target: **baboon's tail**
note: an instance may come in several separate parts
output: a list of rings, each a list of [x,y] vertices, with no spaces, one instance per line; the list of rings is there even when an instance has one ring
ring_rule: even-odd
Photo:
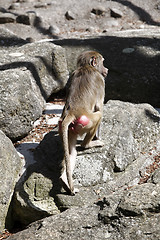
[[[64,155],[66,168],[66,172],[68,183],[70,188],[71,194],[74,194],[74,189],[72,177],[71,165],[69,153],[69,149],[68,132],[68,128],[69,126],[75,118],[73,115],[69,115],[65,116],[65,117],[62,122],[62,137],[64,149]]]

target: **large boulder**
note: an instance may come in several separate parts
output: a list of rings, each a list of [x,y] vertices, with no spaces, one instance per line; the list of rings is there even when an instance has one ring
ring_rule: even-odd
[[[84,151],[78,150],[77,162],[74,172],[75,185],[80,188],[80,192],[74,197],[59,192],[60,190],[59,179],[61,168],[61,164],[63,157],[63,150],[61,142],[56,129],[45,136],[41,143],[34,151],[35,161],[26,171],[24,176],[16,187],[13,204],[14,214],[19,220],[22,219],[23,224],[30,222],[39,215],[31,216],[32,210],[38,206],[40,212],[50,215],[56,209],[54,204],[50,205],[52,209],[44,208],[43,201],[52,199],[61,211],[62,210],[79,206],[90,206],[98,199],[119,189],[124,189],[129,188],[139,183],[142,175],[145,175],[146,168],[155,162],[155,158],[160,150],[160,125],[159,123],[160,115],[153,107],[148,104],[134,104],[117,101],[109,101],[104,107],[104,115],[101,128],[102,134],[102,138],[105,144],[103,148],[98,148],[88,149]],[[26,219],[26,211],[27,213],[27,222]],[[31,210],[27,212],[28,208]]]
[[[160,89],[160,71],[158,71],[158,64],[160,61],[160,56],[159,52],[160,46],[160,35],[159,28],[153,28],[149,29],[129,30],[124,31],[108,33],[106,36],[94,38],[86,39],[72,39],[54,40],[54,43],[58,44],[62,46],[66,49],[69,71],[75,70],[77,57],[82,51],[87,50],[94,49],[99,52],[104,56],[105,60],[104,64],[108,67],[109,71],[106,82],[106,101],[111,99],[115,99],[137,103],[142,103],[146,102],[154,106],[159,107],[160,103],[160,97],[159,93]]]
[[[159,239],[160,233],[159,225],[160,217],[159,208],[160,186],[159,184],[148,183],[146,184],[140,185],[126,191],[119,191],[110,195],[106,195],[102,200],[97,201],[97,206],[92,204],[91,206],[76,207],[68,210],[56,216],[52,216],[34,223],[30,225],[27,229],[8,238],[11,240],[33,239],[40,240],[53,239],[57,240],[62,239],[66,240],[71,239],[92,239],[96,240],[99,239],[106,240],[104,239],[117,240],[133,240],[148,239],[152,240]]]
[[[11,47],[5,50],[4,49],[0,51],[0,89],[1,102],[0,105],[0,128],[7,136],[13,140],[15,140],[24,136],[32,129],[33,123],[37,118],[41,116],[45,104],[45,100],[54,92],[58,91],[65,86],[68,78],[68,73],[65,55],[65,50],[61,47],[49,42],[36,42],[38,43],[25,44],[20,47]]]
[[[27,170],[27,176],[24,178],[28,180],[22,183],[21,180],[16,186],[15,192],[12,204],[13,208],[12,220],[13,224],[15,222],[20,223],[20,225],[25,226],[37,220],[53,215],[60,213],[57,206],[56,206],[53,195],[52,194],[51,195],[53,186],[52,177],[51,172],[49,177],[49,171],[44,171],[44,165],[43,168],[43,173],[42,173],[33,166]]]
[[[45,102],[35,81],[33,77],[31,72],[26,68],[21,67],[16,69],[9,69],[4,71],[0,71],[0,94],[1,98],[0,107],[0,128],[7,136],[13,140],[23,137],[32,129],[32,125],[35,120],[41,115],[44,107]]]
[[[21,168],[22,168],[22,161],[18,155],[11,141],[5,135],[1,130],[0,132],[0,211],[0,231],[2,231],[5,227],[7,224],[10,228],[11,226],[11,217],[9,209],[10,204],[13,194],[16,182],[18,180]]]
[[[56,136],[54,132],[47,134],[50,136],[51,134],[51,143],[47,142],[54,153],[54,161],[50,160],[49,155],[50,157],[50,150],[47,154],[47,147],[45,152],[42,156],[42,158],[36,157],[34,158],[34,155],[37,155],[35,147],[37,147],[36,142],[34,148],[34,143],[30,145],[28,142],[28,149],[34,150],[29,156],[29,158],[33,157],[32,161],[26,169],[16,186],[14,195],[12,203],[13,212],[12,217],[13,215],[13,222],[19,222],[22,226],[27,225],[32,222],[45,217],[58,214],[59,212],[56,202],[56,195],[60,190],[59,180],[60,172],[61,167],[60,166],[63,155],[63,151],[61,142],[59,137],[56,131]],[[27,167],[29,159],[28,159],[28,155],[26,154],[25,162]]]

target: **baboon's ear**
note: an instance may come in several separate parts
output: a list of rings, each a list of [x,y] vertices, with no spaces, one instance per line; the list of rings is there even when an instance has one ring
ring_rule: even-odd
[[[96,59],[97,58],[93,56],[90,60],[90,65],[94,67],[97,65]]]

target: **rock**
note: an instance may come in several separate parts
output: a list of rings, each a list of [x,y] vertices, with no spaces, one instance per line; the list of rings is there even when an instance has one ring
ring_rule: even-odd
[[[158,4],[156,5],[158,6],[156,6],[159,11],[160,9],[160,3]]]
[[[72,39],[65,40],[54,40],[54,44],[55,43],[62,46],[66,49],[66,53],[68,64],[69,71],[72,72],[76,67],[76,60],[78,56],[82,51],[89,50],[98,50],[104,56],[105,60],[104,64],[109,70],[108,75],[106,79],[106,88],[105,101],[112,99],[114,99],[136,103],[148,103],[156,107],[158,107],[160,103],[160,98],[159,94],[160,90],[160,86],[159,82],[160,76],[160,72],[157,71],[158,65],[157,65],[160,60],[159,47],[160,49],[160,33],[158,28],[153,29],[153,28],[142,30],[131,30],[116,32],[107,32],[106,36],[89,39],[77,39],[76,41]],[[128,48],[133,48],[136,50],[131,53],[127,54],[122,52],[122,50]]]
[[[75,18],[74,14],[70,11],[67,11],[65,14],[66,19],[69,20],[74,20]]]
[[[14,199],[14,216],[24,224],[29,223],[43,216],[51,214],[47,207],[44,208],[43,203],[52,200],[52,204],[51,211],[58,212],[55,207],[55,203],[61,211],[69,208],[76,207],[89,206],[105,195],[109,195],[114,191],[123,190],[138,184],[147,167],[154,163],[155,157],[160,150],[160,143],[159,134],[160,130],[159,121],[160,115],[154,108],[147,104],[134,104],[117,101],[109,101],[104,107],[104,115],[101,128],[103,130],[102,135],[102,139],[105,144],[103,148],[88,149],[84,151],[78,150],[77,162],[73,177],[75,185],[81,191],[73,197],[60,192],[61,188],[59,181],[59,177],[61,172],[61,165],[63,157],[63,150],[61,142],[56,129],[47,134],[36,149],[34,151],[35,160],[36,162],[27,169],[24,177],[20,180],[15,192]],[[32,215],[32,213],[38,205],[38,213]]]
[[[10,13],[0,13],[0,24],[9,23],[14,22],[16,18],[15,15],[14,15]]]
[[[18,23],[24,24],[26,25],[37,26],[35,25],[40,24],[42,23],[42,19],[41,18],[37,16],[35,11],[29,11],[27,12],[25,13],[27,14],[22,14],[17,16],[16,21]]]
[[[158,239],[160,231],[157,225],[158,221],[160,220],[160,216],[159,211],[157,215],[157,210],[159,203],[160,186],[152,184],[142,184],[144,185],[139,185],[127,191],[123,192],[118,192],[114,193],[109,196],[106,196],[101,204],[101,209],[99,213],[99,220],[101,221],[109,227],[109,229],[107,228],[111,234],[111,239],[139,239],[137,240],[144,239]],[[110,226],[114,226],[113,228]]]
[[[105,15],[105,13],[106,11],[104,7],[100,6],[101,7],[93,8],[91,12],[92,13],[94,13],[96,15]]]
[[[109,18],[108,20],[107,18],[106,26],[107,24],[107,29],[106,30],[109,28],[114,27],[115,25],[115,27],[119,26],[119,21],[116,19]]]
[[[23,45],[27,43],[24,39],[17,37],[14,33],[10,31],[5,29],[6,28],[1,27],[0,30],[0,50],[2,50],[7,47],[19,46]]]
[[[61,239],[90,239],[88,238],[96,239],[92,237],[95,235],[95,231],[97,231],[96,235],[97,239],[102,239],[101,234],[104,230],[103,226],[104,225],[98,224],[98,207],[94,206],[90,207],[78,208],[71,209],[73,210],[66,211],[59,215],[55,216],[47,217],[49,218],[36,222],[35,223],[35,224],[30,226],[30,228],[20,233],[14,235],[9,239],[31,239],[29,240],[36,239]],[[99,226],[103,227],[98,231]],[[38,229],[40,230],[35,230]]]
[[[86,29],[87,32],[94,33],[96,30],[96,28],[94,27],[90,27]]]
[[[35,81],[31,72],[35,65],[30,65],[31,69],[29,70],[21,65],[21,67],[13,68],[4,71],[0,71],[0,75],[1,89],[0,93],[1,97],[0,110],[0,128],[10,139],[15,140],[24,137],[32,128],[32,122],[36,120],[42,113],[44,106],[45,102],[43,97]],[[15,58],[15,56],[11,58]]]
[[[105,140],[105,145],[106,143],[108,153],[111,159],[114,161],[115,171],[122,171],[133,161],[140,157],[142,152],[151,147],[148,146],[151,146],[157,142],[159,138],[157,138],[160,130],[159,119],[160,115],[153,107],[147,104],[140,104],[136,105],[129,103],[124,103],[117,101],[109,101],[104,110],[104,116],[102,125],[102,129],[105,129],[105,133],[103,130],[102,136]]]
[[[40,19],[39,16],[38,18],[35,11],[29,11],[26,13],[29,19],[29,24],[33,26],[36,24],[37,18]]]
[[[22,168],[22,162],[15,149],[12,143],[5,135],[1,130],[0,132],[0,182],[0,207],[1,211],[0,216],[0,231],[2,231],[6,226],[11,227],[11,217],[9,208],[12,197],[14,190],[17,179],[18,180],[21,168]]]
[[[160,168],[158,169],[156,169],[152,176],[152,182],[156,184],[160,183]]]
[[[33,6],[36,8],[46,8],[47,7],[47,3],[38,3]]]
[[[127,194],[124,194],[118,206],[118,210],[125,216],[142,216],[144,215],[149,217],[151,214],[152,216],[151,212],[156,214],[158,207],[159,209],[160,188],[160,186],[158,183],[157,185],[150,183],[146,183],[148,184],[139,185],[137,186],[132,188],[131,190],[127,191]]]
[[[143,184],[145,185],[140,185],[130,190],[124,192],[120,191],[106,196],[104,199],[97,202],[97,206],[93,205],[89,206],[77,207],[68,210],[58,215],[49,217],[31,224],[26,230],[15,234],[9,238],[9,240],[34,239],[38,240],[49,239],[87,239],[95,239],[126,240],[131,239],[135,240],[146,239],[158,239],[160,232],[159,226],[160,214],[158,210],[159,206],[159,198],[160,190],[159,185],[149,184]]]
[[[61,143],[59,136],[56,135],[52,132],[48,134],[52,142],[48,143],[52,150],[54,158],[50,163],[50,159],[46,156],[51,152],[47,153],[48,149],[44,150],[46,154],[45,158],[43,154],[41,159],[37,157],[35,158],[35,162],[31,162],[29,166],[26,170],[16,186],[13,200],[12,204],[13,208],[13,212],[12,214],[14,217],[13,221],[18,221],[21,225],[26,225],[34,221],[45,217],[51,215],[59,213],[59,211],[55,203],[56,194],[60,191],[60,187],[59,182],[61,158],[63,157],[63,151]],[[34,150],[34,155],[36,155],[36,150]],[[26,165],[28,165],[27,158],[26,159]],[[33,145],[31,145],[31,149],[33,149]]]
[[[33,123],[42,113],[46,99],[54,92],[56,92],[65,86],[68,78],[68,72],[64,49],[49,42],[39,42],[23,45],[22,47],[11,49],[7,49],[7,51],[0,51],[1,60],[0,73],[1,88],[0,93],[1,97],[0,112],[0,129],[4,131],[5,134],[13,140],[21,138],[27,134],[33,128]]]
[[[17,16],[16,21],[18,23],[25,24],[26,25],[30,25],[29,16],[22,14],[24,15],[21,15]]]
[[[16,10],[20,8],[21,6],[19,2],[15,2],[11,4],[8,9],[11,10]]]
[[[26,176],[22,177],[23,181],[19,181],[17,185],[16,185],[14,197],[12,203],[13,208],[12,215],[13,216],[12,221],[18,223],[22,226],[25,226],[37,220],[47,217],[51,215],[55,215],[59,213],[59,211],[54,201],[54,197],[50,196],[50,192],[52,191],[53,184],[51,178],[52,175],[50,173],[50,178],[48,178],[50,172],[46,172],[47,176],[45,173],[44,175],[45,171],[43,166],[43,174],[42,175],[42,170],[35,168],[33,164],[32,166],[28,168],[24,175]]]
[[[54,35],[58,35],[60,33],[60,29],[56,26],[50,26],[49,28],[49,32]]]
[[[30,37],[29,37],[27,38],[26,39],[27,43],[33,43],[34,41],[34,39]]]
[[[135,49],[133,48],[124,48],[122,51],[122,53],[130,54],[131,53],[135,51]]]
[[[1,7],[0,8],[0,12],[5,13],[7,13],[7,10],[5,8]]]
[[[122,10],[121,12],[120,10],[115,8],[111,8],[110,11],[111,17],[118,18],[124,17],[123,16]]]

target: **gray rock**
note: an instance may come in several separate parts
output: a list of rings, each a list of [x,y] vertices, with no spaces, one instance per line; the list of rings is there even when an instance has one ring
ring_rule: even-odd
[[[37,16],[36,12],[32,11],[28,11],[28,12],[25,13],[27,14],[22,14],[17,16],[16,21],[18,23],[24,24],[27,25],[36,26],[39,22],[39,24],[42,23],[42,19],[41,18]]]
[[[67,11],[65,14],[66,19],[69,20],[74,20],[75,18],[74,14],[70,11]]]
[[[128,216],[139,216],[143,215],[146,216],[150,216],[152,211],[152,213],[153,213],[158,211],[159,207],[160,199],[160,185],[158,184],[156,185],[151,183],[147,183],[145,184],[139,185],[130,189],[122,198],[119,205],[118,204],[118,209],[123,215]]]
[[[5,50],[0,51],[1,60],[0,73],[0,78],[1,86],[0,93],[1,97],[0,110],[0,129],[4,131],[6,135],[15,140],[24,136],[32,129],[32,124],[42,113],[46,99],[54,92],[56,92],[65,86],[68,78],[68,72],[64,49],[49,42],[39,42],[24,45],[18,48]]]
[[[18,15],[16,19],[16,22],[19,23],[27,25],[30,25],[29,16],[22,14],[24,15]]]
[[[151,146],[157,142],[160,129],[159,121],[160,117],[159,113],[153,107],[148,104],[134,104],[117,101],[112,101],[110,100],[104,109],[104,116],[102,125],[102,129],[106,129],[102,133],[102,137],[104,140],[106,145],[106,149],[108,152],[108,154],[114,163],[115,171],[122,171],[131,163],[141,156],[143,151],[144,153],[147,148],[149,150],[150,146]]]
[[[123,12],[120,10],[115,8],[111,8],[110,11],[111,17],[118,18],[124,17],[123,16]]]
[[[0,71],[0,87],[1,85],[0,92],[1,97],[0,108],[0,129],[10,138],[14,140],[25,136],[32,128],[32,122],[36,120],[42,113],[45,102],[35,81],[33,77],[31,72],[24,67],[22,67],[15,69],[9,69],[4,71]]]
[[[75,186],[79,188],[80,192],[73,197],[66,195],[60,188],[59,178],[61,170],[61,164],[63,157],[63,150],[61,142],[56,129],[47,134],[34,152],[36,163],[27,169],[26,174],[19,182],[16,189],[14,197],[14,215],[25,224],[33,221],[33,214],[29,214],[35,209],[37,202],[39,207],[39,215],[37,212],[36,217],[41,217],[44,212],[43,201],[47,199],[50,201],[49,195],[61,211],[69,208],[85,206],[89,206],[106,196],[111,194],[115,191],[127,189],[138,184],[142,176],[145,172],[146,167],[154,163],[156,154],[160,151],[160,144],[159,133],[160,129],[159,122],[159,114],[154,108],[147,104],[134,104],[117,101],[109,101],[104,107],[104,115],[102,123],[102,139],[105,144],[103,148],[88,149],[84,151],[78,150],[77,162],[74,172],[74,178]],[[46,206],[45,214],[51,214]],[[54,202],[51,210],[56,212]],[[27,214],[25,209],[30,209]]]
[[[7,13],[7,10],[5,8],[1,7],[0,8],[0,12],[5,13]]]
[[[12,143],[5,135],[1,130],[0,132],[0,182],[0,211],[1,209],[0,216],[0,231],[1,231],[5,228],[5,224],[9,227],[11,227],[11,217],[9,209],[10,204],[14,190],[17,179],[18,181],[20,171],[22,167],[22,162],[15,149]]]
[[[11,10],[16,10],[20,8],[21,7],[20,2],[13,2],[9,7],[8,9]]]
[[[119,26],[119,21],[117,19],[109,18],[108,18],[106,22],[106,26],[107,26],[106,32],[107,32],[108,28],[115,27]]]
[[[35,159],[35,163],[29,166],[19,180],[16,186],[13,200],[12,204],[13,208],[13,214],[14,218],[13,221],[19,221],[22,225],[26,225],[34,221],[45,217],[51,215],[59,213],[59,211],[55,203],[55,197],[57,192],[59,192],[60,187],[59,183],[60,169],[61,160],[63,153],[61,142],[58,136],[51,132],[46,137],[42,145],[45,145],[46,138],[50,140],[50,142],[47,141],[48,145],[46,149],[44,149],[44,153],[41,159],[37,157]],[[52,152],[54,158],[50,163],[50,158],[48,158]],[[48,148],[52,151],[47,152]],[[26,166],[28,164],[26,158]],[[36,149],[34,153],[36,156]]]
[[[160,230],[159,227],[160,215],[158,210],[159,208],[159,198],[160,190],[158,184],[156,189],[156,186],[152,184],[145,184],[142,186],[138,186],[125,192],[121,191],[116,193],[113,193],[96,203],[99,206],[81,207],[77,207],[68,210],[58,215],[49,217],[31,224],[27,229],[10,237],[9,240],[38,239],[36,240],[43,239],[85,239],[83,240],[91,239],[98,240],[96,239],[127,240],[137,240],[143,239],[145,240],[152,239],[150,240],[159,239]]]
[[[47,7],[47,3],[46,3],[40,2],[42,3],[38,3],[33,6],[36,8],[46,8]]]
[[[104,15],[106,11],[106,9],[104,7],[100,6],[99,7],[93,8],[91,12],[92,13],[94,13],[96,15]]]
[[[110,195],[105,197],[103,201],[100,203],[101,209],[99,213],[99,220],[100,220],[109,227],[108,229],[111,235],[109,239],[139,239],[137,240],[144,239],[159,239],[160,230],[157,224],[160,219],[159,208],[159,200],[160,188],[158,184],[156,185],[150,183],[136,186],[129,190],[125,191],[116,192]]]
[[[41,19],[38,17],[37,16],[36,12],[32,11],[29,11],[26,13],[29,19],[29,24],[33,26],[36,24],[37,18]]]
[[[60,33],[60,29],[56,26],[50,26],[49,28],[49,32],[54,35],[56,35]]]
[[[16,185],[14,197],[12,203],[13,209],[12,213],[13,219],[12,217],[12,222],[17,222],[21,224],[23,226],[25,226],[37,220],[47,217],[51,215],[55,215],[59,213],[59,211],[56,205],[55,206],[54,198],[50,193],[52,190],[53,185],[52,181],[52,177],[51,173],[49,179],[49,172],[44,171],[44,165],[43,168],[43,172],[42,174],[42,170],[37,168],[37,165],[32,165],[34,166],[29,167],[22,177],[20,181]]]
[[[15,16],[14,14],[8,13],[0,13],[0,24],[8,23],[15,22],[16,17]]]
[[[158,169],[156,169],[152,176],[152,182],[156,184],[160,183],[160,168]]]

